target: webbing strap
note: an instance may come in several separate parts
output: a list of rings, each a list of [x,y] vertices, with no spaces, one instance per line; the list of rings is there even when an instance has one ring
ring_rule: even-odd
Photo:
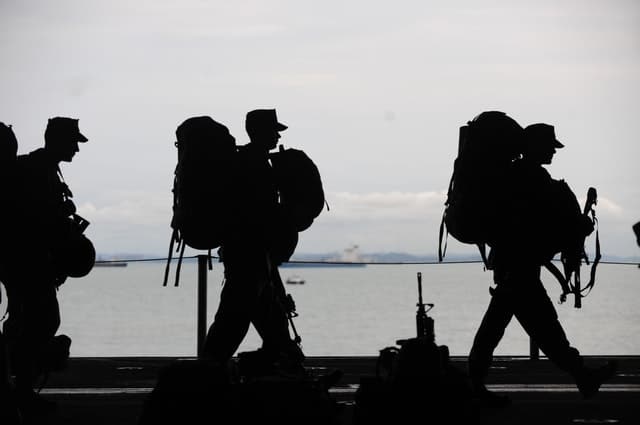
[[[600,246],[598,224],[597,220],[594,216],[594,223],[596,226],[595,251],[595,256],[591,266],[590,275],[590,280],[582,291],[586,291],[585,297],[589,293],[595,284],[596,270],[597,266],[601,259],[601,250]]]
[[[484,243],[478,243],[477,245],[483,262],[485,267],[485,270],[490,270],[491,268],[488,261],[486,251],[486,244]]]
[[[179,240],[178,247],[180,251],[178,262],[176,270],[176,277],[174,285],[174,287],[178,287],[179,285],[179,280],[182,264],[183,257],[186,245],[186,244],[183,239]]]
[[[170,269],[170,265],[172,258],[174,244],[177,238],[177,231],[178,230],[174,229],[171,237],[167,259],[164,276],[163,282],[163,286],[167,286],[168,281],[168,277]]]
[[[446,229],[445,222],[446,208],[442,218],[439,231],[439,235],[438,256],[439,262],[442,262],[444,257],[446,253],[447,246],[448,232]],[[443,236],[444,238],[444,248],[443,245]],[[446,235],[445,233],[446,230]]]
[[[547,261],[549,262],[544,263],[544,267],[558,280],[562,289],[562,293],[560,297],[560,303],[566,302],[566,297],[571,291],[568,283],[568,279],[551,261]]]
[[[573,291],[574,297],[574,308],[582,308],[581,298],[583,297],[582,292],[581,286],[580,269],[580,265],[578,265],[575,270],[573,275],[574,277]]]
[[[447,199],[445,203],[445,209],[443,213],[439,231],[439,237],[438,254],[439,262],[442,262],[444,257],[446,254],[448,235],[448,229],[446,229],[445,221],[445,217],[447,213],[447,208],[449,207],[450,199],[457,171],[457,165],[458,161],[457,158],[454,162],[454,169],[448,186],[447,195]],[[444,237],[444,247],[442,242]]]

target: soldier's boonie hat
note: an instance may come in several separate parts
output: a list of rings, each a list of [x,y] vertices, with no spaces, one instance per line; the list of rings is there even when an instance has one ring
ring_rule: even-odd
[[[555,148],[564,148],[563,144],[557,140],[555,133],[554,126],[542,123],[538,123],[527,126],[524,130],[524,140],[526,145],[533,146],[543,143],[549,144]]]
[[[252,132],[262,130],[271,130],[282,131],[287,129],[288,127],[278,121],[275,109],[256,109],[247,113],[246,118],[245,125],[247,132],[251,133]]]
[[[73,138],[77,142],[83,143],[89,140],[80,132],[78,124],[79,120],[65,117],[56,117],[48,120],[47,128],[44,135],[56,137]]]

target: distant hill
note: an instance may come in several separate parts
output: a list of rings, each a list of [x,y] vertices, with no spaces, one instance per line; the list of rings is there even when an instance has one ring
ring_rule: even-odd
[[[437,255],[433,254],[429,255],[419,255],[400,252],[377,252],[372,253],[361,253],[357,261],[371,263],[408,263],[437,262],[438,260]],[[337,252],[330,252],[326,253],[320,253],[308,254],[302,253],[293,255],[292,260],[299,261],[330,261],[339,259],[341,254]],[[445,261],[481,261],[480,255],[466,254],[447,254]]]
[[[438,262],[437,254],[415,254],[400,252],[374,252],[372,253],[360,253],[356,259],[351,259],[350,261],[373,263],[407,263]],[[156,259],[161,260],[166,259],[166,255],[152,254],[128,253],[102,253],[97,255],[97,259],[102,261],[125,260],[131,261]],[[322,253],[296,253],[291,259],[295,261],[340,261],[344,253],[336,251]],[[447,253],[444,262],[472,261],[481,261],[479,254],[465,254]],[[601,261],[605,262],[634,263],[640,264],[640,256],[610,256],[604,255]],[[188,257],[185,257],[185,261],[194,255],[206,253],[204,251],[197,253],[190,253]]]

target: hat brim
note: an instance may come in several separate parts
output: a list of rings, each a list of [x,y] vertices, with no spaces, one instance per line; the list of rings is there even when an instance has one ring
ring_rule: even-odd
[[[276,125],[276,130],[279,131],[283,131],[287,129],[289,127],[281,123],[277,122]]]
[[[88,137],[87,139],[83,134],[82,135],[79,131],[76,136],[78,140],[76,140],[80,143],[84,143],[88,141]]]
[[[554,146],[556,148],[563,148],[564,146],[563,144],[556,139],[554,139],[553,147]]]

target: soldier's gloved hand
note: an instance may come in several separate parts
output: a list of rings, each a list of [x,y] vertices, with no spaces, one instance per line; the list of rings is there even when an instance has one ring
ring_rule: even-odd
[[[582,215],[581,218],[581,224],[580,222],[581,229],[584,235],[587,236],[591,234],[594,230],[595,226],[594,223],[589,217]]]

